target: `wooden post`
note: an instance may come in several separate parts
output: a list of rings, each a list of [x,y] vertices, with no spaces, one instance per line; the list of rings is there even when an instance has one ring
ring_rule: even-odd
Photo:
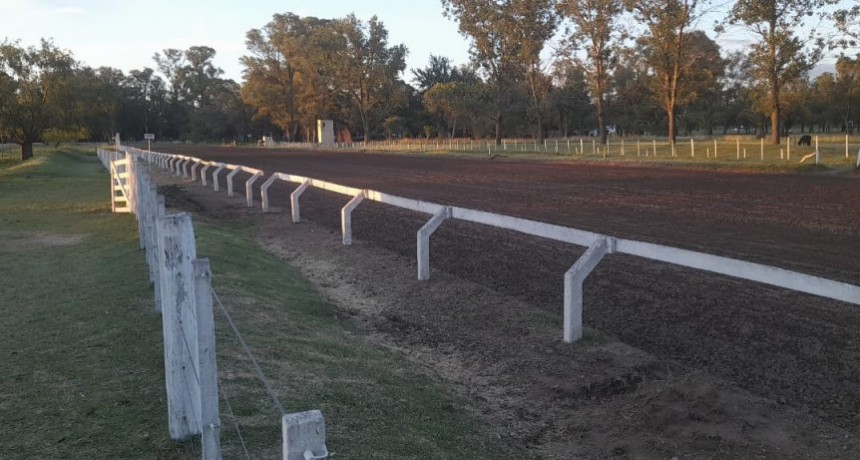
[[[736,137],[737,158],[737,160],[740,160],[740,150],[739,137]]]
[[[658,156],[657,155],[656,144],[656,139],[652,139],[652,148],[653,146],[652,152],[654,157]]]
[[[714,153],[715,151],[714,159],[717,159],[718,157],[718,146],[717,148],[718,143],[716,139],[714,139]]]
[[[691,138],[690,140],[691,148],[691,158],[695,158],[695,150],[694,139]]]
[[[162,217],[159,221],[159,240],[163,258],[160,268],[165,375],[168,411],[168,423],[171,439],[179,441],[199,433],[200,395],[194,370],[197,353],[197,327],[195,311],[194,278],[192,261],[197,258],[191,217],[186,212]]]
[[[761,161],[764,161],[764,137],[760,138],[760,157]]]
[[[198,378],[200,390],[201,442],[204,460],[221,460],[220,443],[219,402],[216,357],[214,317],[211,289],[211,275],[209,259],[197,259],[193,261],[198,345]]]
[[[165,196],[158,194],[156,197],[154,220],[154,233],[155,245],[154,249],[155,277],[154,281],[155,301],[155,311],[162,314],[162,302],[161,289],[162,285],[161,276],[161,268],[164,263],[164,254],[161,249],[162,245],[160,237],[160,227],[159,222],[165,215]]]

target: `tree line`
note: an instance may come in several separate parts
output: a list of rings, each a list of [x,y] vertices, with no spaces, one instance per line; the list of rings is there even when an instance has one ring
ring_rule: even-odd
[[[725,52],[700,26],[715,7],[706,0],[441,0],[443,14],[458,24],[460,33],[470,41],[470,62],[456,67],[446,56],[431,56],[425,67],[411,70],[410,82],[405,81],[407,46],[390,43],[385,25],[375,17],[365,21],[351,15],[336,20],[277,13],[267,25],[247,32],[242,84],[226,78],[213,63],[216,51],[208,46],[164,50],[153,55],[153,66],[125,73],[111,67],[89,68],[49,40],[29,48],[8,39],[0,45],[0,142],[20,143],[23,159],[30,157],[35,142],[104,141],[117,132],[131,140],[152,132],[161,140],[247,142],[268,134],[287,141],[315,141],[316,119],[334,119],[340,140],[415,137],[491,137],[499,144],[503,137],[594,135],[604,144],[608,135],[661,135],[673,141],[679,135],[742,133],[768,134],[775,144],[788,130],[854,131],[860,115],[860,57],[840,56],[833,72],[811,78],[809,73],[829,51],[856,47],[859,7],[838,10],[838,0],[736,0],[711,30],[745,37],[752,44],[744,51]]]

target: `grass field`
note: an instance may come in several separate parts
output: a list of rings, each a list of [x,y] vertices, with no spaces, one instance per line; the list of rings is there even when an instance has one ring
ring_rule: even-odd
[[[152,309],[152,295],[133,217],[109,213],[108,179],[93,153],[67,149],[41,153],[26,163],[8,163],[0,169],[0,300],[0,351],[5,357],[0,383],[0,458],[192,458],[198,455],[196,443],[176,444],[167,439],[160,319]],[[214,287],[241,328],[288,412],[320,408],[326,416],[329,450],[344,458],[499,458],[516,456],[499,443],[430,372],[364,334],[327,301],[296,270],[257,246],[249,235],[253,221],[240,224],[195,221],[199,257],[211,258]],[[221,400],[222,442],[225,459],[243,456],[234,423],[238,422],[247,447],[255,458],[277,457],[280,446],[280,418],[233,336],[216,309],[218,364],[223,394],[229,397],[231,412]]]

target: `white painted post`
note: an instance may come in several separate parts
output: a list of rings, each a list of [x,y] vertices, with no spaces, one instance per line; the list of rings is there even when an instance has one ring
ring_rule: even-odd
[[[652,139],[653,155],[654,156],[656,157],[657,155],[656,143],[656,139]]]
[[[740,148],[739,137],[736,137],[736,142],[737,156],[737,160],[740,160]]]
[[[819,140],[819,136],[815,136],[815,147],[816,145],[815,153],[816,165],[820,165],[820,159]]]
[[[564,275],[564,314],[563,339],[565,343],[572,343],[582,338],[583,334],[582,316],[583,304],[583,283],[586,278],[606,255],[614,252],[614,239],[607,237],[602,237],[593,243]]]
[[[194,160],[190,166],[191,180],[192,182],[196,182],[197,178],[196,174],[197,172],[197,168],[200,164],[199,162],[195,161]]]
[[[201,183],[203,186],[207,186],[207,178],[206,174],[211,165],[210,163],[204,163],[202,168],[201,169],[200,173]]]
[[[245,183],[246,191],[246,201],[247,207],[253,207],[253,185],[259,178],[264,175],[261,173],[256,173]]]
[[[791,143],[791,138],[789,135],[787,139],[786,159],[788,161],[790,161]]]
[[[361,191],[352,198],[341,210],[342,230],[342,241],[344,245],[351,245],[352,241],[351,215],[353,210],[365,199],[365,192]]]
[[[214,170],[212,174],[213,186],[213,190],[217,192],[219,189],[218,174],[225,168],[225,164],[218,164],[218,166],[215,171]]]
[[[310,180],[306,180],[298,187],[292,192],[290,196],[291,200],[291,211],[293,223],[298,223],[301,221],[300,216],[300,209],[299,198],[310,185]]]
[[[592,151],[593,155],[596,155],[596,140],[592,139]]]
[[[860,168],[860,149],[858,149],[858,152],[856,166],[855,166],[856,168]]]
[[[269,200],[268,190],[273,184],[277,179],[277,174],[273,174],[270,178],[263,183],[261,187],[261,196],[262,208],[263,212],[269,212],[270,207]]]
[[[640,156],[641,156],[641,148],[640,141],[641,140],[637,139],[637,157]]]
[[[227,185],[228,197],[232,197],[234,196],[233,185],[233,179],[235,176],[241,170],[238,168],[234,168],[226,177]]]
[[[846,133],[845,140],[845,156],[846,160],[849,159],[849,137]]]
[[[204,258],[193,260],[198,347],[198,365],[197,369],[200,392],[202,456],[204,460],[220,460],[220,429],[219,408],[214,319],[211,289],[211,273],[209,260]]]
[[[580,154],[584,156],[584,141],[581,137],[580,140]]]
[[[761,161],[764,161],[764,137],[760,138],[760,157]]]
[[[418,280],[427,280],[430,276],[429,253],[429,243],[430,237],[443,222],[451,217],[453,210],[449,207],[445,207],[433,216],[417,233],[417,254]]]
[[[717,159],[718,157],[718,146],[717,148],[718,143],[716,139],[714,139],[714,153],[715,151],[714,159]]]
[[[164,216],[159,221],[160,248],[164,256],[160,269],[161,273],[162,318],[169,430],[171,438],[175,440],[183,440],[199,432],[200,396],[194,373],[193,358],[196,354],[197,334],[197,326],[194,312],[195,308],[192,261],[197,258],[193,229],[190,215],[186,213]]]
[[[329,454],[325,442],[325,425],[322,413],[318,410],[284,415],[282,419],[282,431],[283,443],[282,456],[283,460],[308,460],[328,458]]]
[[[695,158],[695,150],[694,139],[691,138],[690,140],[691,148],[691,158]]]

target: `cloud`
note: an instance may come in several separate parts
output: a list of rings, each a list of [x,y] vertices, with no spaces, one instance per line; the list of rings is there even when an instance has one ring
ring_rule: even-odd
[[[85,12],[83,8],[75,6],[66,6],[52,9],[50,13],[63,14],[81,14]]]

